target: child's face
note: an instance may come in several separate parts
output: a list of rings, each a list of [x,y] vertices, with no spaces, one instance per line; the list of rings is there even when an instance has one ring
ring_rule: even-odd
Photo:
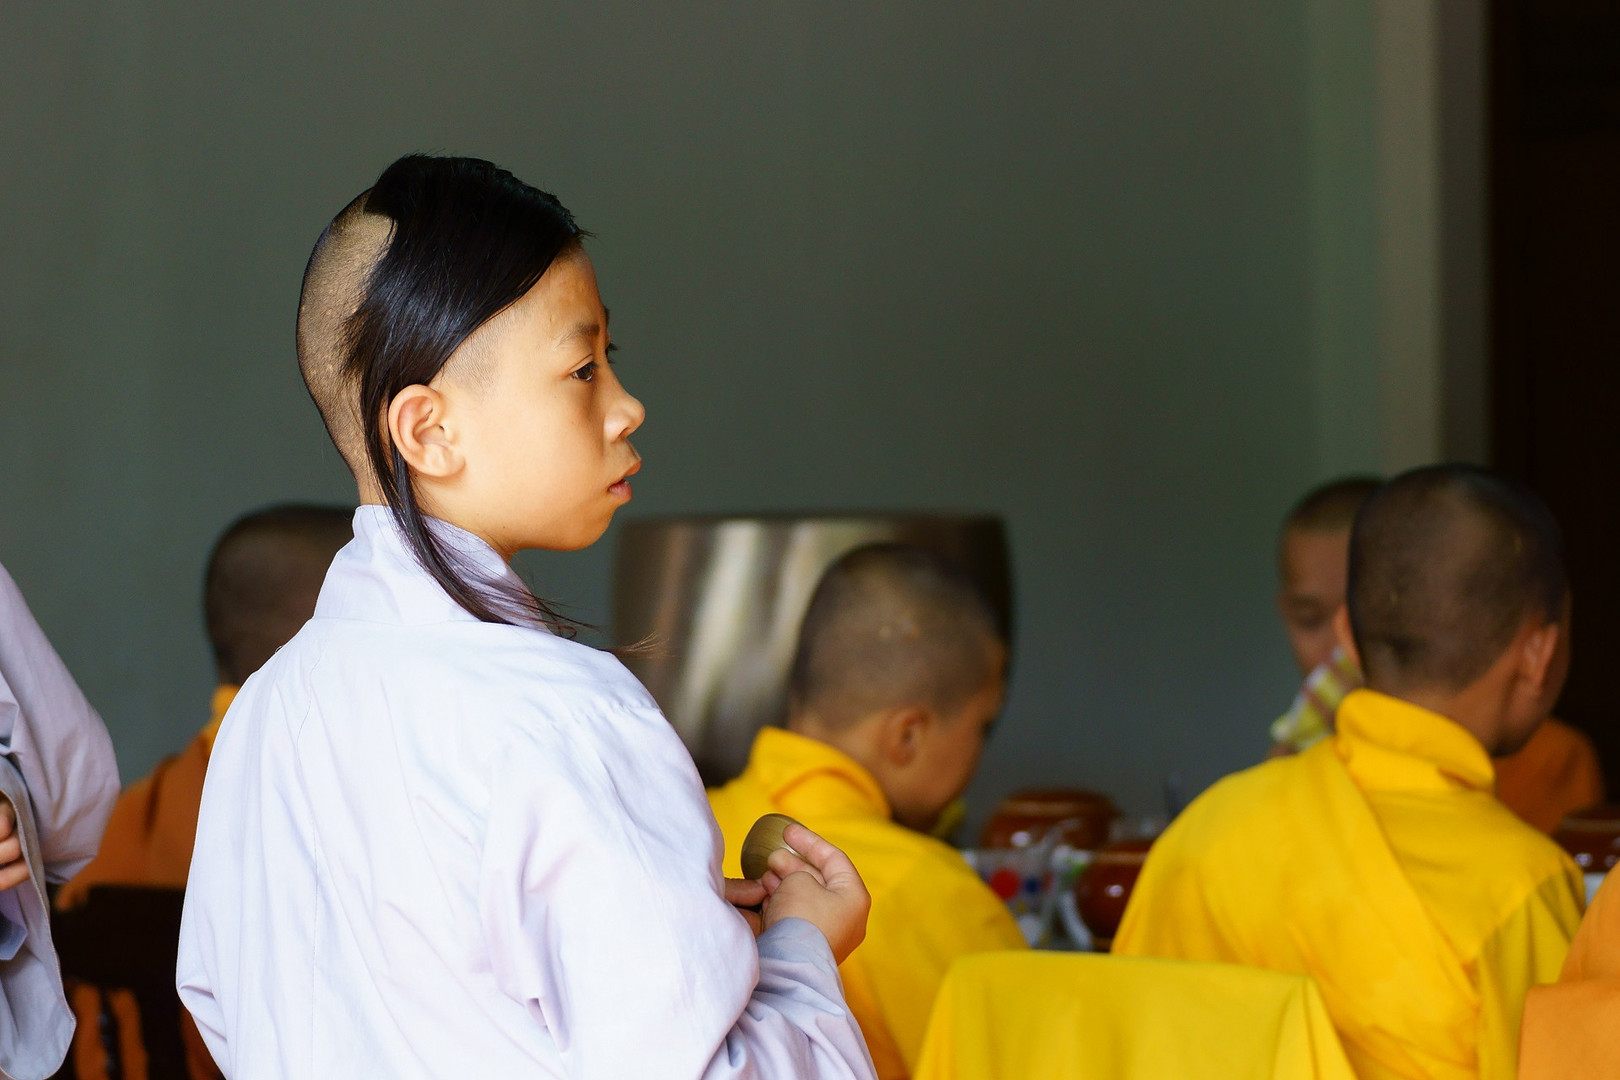
[[[889,771],[884,784],[895,821],[922,832],[931,832],[945,808],[965,791],[977,767],[987,737],[1000,712],[1005,692],[1004,659],[998,656],[993,677],[958,709],[947,715],[933,713],[918,734],[915,754],[905,767]]]
[[[622,387],[608,363],[608,321],[589,258],[580,252],[557,260],[528,294],[472,335],[431,386],[444,395],[447,426],[456,442],[462,466],[455,474],[422,485],[430,509],[481,536],[505,556],[523,549],[573,550],[589,545],[603,534],[617,508],[631,499],[629,479],[641,463],[628,438],[644,421],[644,407]]]
[[[1282,537],[1279,554],[1280,586],[1277,603],[1294,657],[1302,676],[1329,660],[1336,644],[1333,622],[1334,613],[1345,603],[1349,540],[1348,530],[1322,531],[1291,529]]]

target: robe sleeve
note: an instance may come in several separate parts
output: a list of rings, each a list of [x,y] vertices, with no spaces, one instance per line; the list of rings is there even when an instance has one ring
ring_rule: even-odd
[[[1555,981],[1564,965],[1571,941],[1581,920],[1581,900],[1585,890],[1572,868],[1545,880],[1500,926],[1484,944],[1476,964],[1480,999],[1478,1059],[1480,1080],[1510,1080],[1518,1075],[1520,1024],[1527,992],[1534,986]]]
[[[1604,1075],[1620,1057],[1620,1026],[1612,1021],[1620,1012],[1620,877],[1610,876],[1598,891],[1577,932],[1557,985],[1533,987],[1526,999],[1520,1045],[1520,1080],[1561,1080],[1568,1077]]]
[[[43,862],[49,881],[64,882],[94,857],[119,788],[116,762],[106,729],[43,634],[10,576],[0,567],[0,750],[13,761],[28,787],[38,827]]]
[[[717,830],[694,772],[690,791],[672,791],[656,820],[637,819],[586,741],[573,744],[519,739],[494,767],[479,887],[479,906],[497,984],[548,1029],[570,1076],[590,1080],[658,1075],[673,1078],[867,1078],[873,1071],[858,1026],[844,1003],[834,958],[820,931],[800,920],[784,920],[756,942],[742,917],[720,895]]]

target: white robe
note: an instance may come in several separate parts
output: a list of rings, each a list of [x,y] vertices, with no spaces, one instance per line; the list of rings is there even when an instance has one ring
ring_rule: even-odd
[[[51,1076],[65,1058],[76,1022],[65,999],[50,931],[45,882],[63,883],[93,858],[120,787],[109,734],[40,629],[10,575],[0,566],[0,789],[14,805],[32,881],[0,895],[0,1075],[28,1080]]]
[[[357,511],[354,541],[335,558],[312,619],[242,690],[225,719],[206,777],[182,930],[177,986],[216,1060],[233,1080],[451,1077],[871,1077],[871,1064],[824,937],[805,921],[785,920],[757,942],[720,893],[721,840],[690,757],[644,688],[611,656],[538,630],[482,623],[467,614],[417,565],[384,507]],[[511,575],[498,555],[465,532],[436,523],[441,535],[488,575]]]

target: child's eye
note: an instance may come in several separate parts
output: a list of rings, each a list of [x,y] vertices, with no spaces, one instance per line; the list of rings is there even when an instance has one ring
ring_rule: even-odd
[[[572,372],[572,377],[584,382],[592,382],[595,376],[597,367],[597,362],[593,360]]]

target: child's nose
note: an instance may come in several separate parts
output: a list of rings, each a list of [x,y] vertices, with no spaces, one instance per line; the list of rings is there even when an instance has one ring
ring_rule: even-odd
[[[641,402],[620,386],[622,399],[613,411],[610,423],[610,434],[614,439],[627,438],[641,426],[645,419],[645,409]]]

